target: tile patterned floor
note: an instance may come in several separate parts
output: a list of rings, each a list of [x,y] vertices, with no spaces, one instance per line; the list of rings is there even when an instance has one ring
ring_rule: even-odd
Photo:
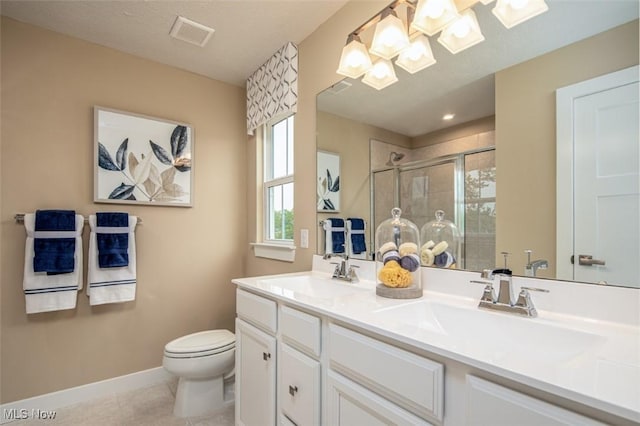
[[[38,420],[34,419],[11,422],[9,426],[26,426],[39,425],[56,426],[60,425],[69,426],[152,426],[234,426],[234,407],[231,405],[209,416],[182,419],[174,417],[172,413],[177,385],[175,380],[149,387],[113,395],[97,400],[86,402],[56,410],[56,418],[48,420]]]

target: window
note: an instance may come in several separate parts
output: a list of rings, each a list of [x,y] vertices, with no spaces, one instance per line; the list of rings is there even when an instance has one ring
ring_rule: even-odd
[[[293,159],[293,127],[294,117],[290,116],[267,124],[264,151],[264,205],[265,229],[264,242],[293,242],[294,236],[293,224],[294,220],[293,202],[294,190]]]

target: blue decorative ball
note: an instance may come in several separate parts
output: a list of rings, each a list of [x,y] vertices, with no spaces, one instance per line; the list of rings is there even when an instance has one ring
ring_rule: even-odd
[[[450,267],[454,262],[455,264],[455,257],[450,253],[445,251],[445,252],[439,254],[435,256],[434,261],[434,265],[441,268],[446,268]]]
[[[417,271],[420,266],[420,259],[418,255],[414,253],[412,253],[402,257],[400,260],[400,265],[402,268],[412,272]]]

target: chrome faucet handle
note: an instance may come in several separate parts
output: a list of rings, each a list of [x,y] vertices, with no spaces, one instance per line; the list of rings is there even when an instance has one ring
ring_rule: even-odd
[[[528,291],[534,291],[548,293],[551,291],[547,289],[545,289],[533,287],[522,286],[521,289],[521,293],[523,290]]]
[[[550,291],[546,289],[537,288],[533,287],[521,287],[521,289],[517,300],[514,306],[523,309],[527,316],[532,317],[537,317],[537,311],[533,304],[529,291],[535,291],[540,292],[549,293]]]
[[[355,269],[358,269],[360,267],[357,265],[350,265],[348,270],[347,275],[348,278],[351,283],[356,283],[359,281],[356,273]]]
[[[470,283],[486,285],[485,286],[480,302],[481,304],[486,303],[495,303],[497,298],[493,286],[493,282],[489,281],[474,280],[470,280]]]

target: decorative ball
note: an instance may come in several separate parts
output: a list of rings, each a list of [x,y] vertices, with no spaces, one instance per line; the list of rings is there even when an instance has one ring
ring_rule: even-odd
[[[455,259],[453,255],[451,253],[447,252],[443,252],[435,256],[434,260],[434,264],[438,267],[443,268],[448,268],[453,264],[455,263]]]
[[[385,253],[391,250],[397,250],[397,246],[395,243],[391,242],[388,242],[384,244],[379,248],[379,252],[381,256],[384,256]]]
[[[423,265],[428,266],[432,266],[434,262],[434,255],[432,251],[432,250],[423,247],[423,248],[421,251],[421,261]]]
[[[390,250],[383,254],[382,259],[383,263],[386,264],[391,261],[399,262],[400,258],[399,254],[397,250]]]
[[[448,247],[448,243],[446,241],[442,241],[440,242],[434,246],[432,250],[435,256],[436,256],[444,252],[445,252]]]
[[[435,245],[435,243],[431,240],[429,240],[429,241],[422,245],[421,250],[422,251],[426,249],[432,250]]]
[[[400,262],[400,266],[408,271],[413,272],[417,270],[420,266],[420,259],[417,254],[413,253],[401,257]]]
[[[398,249],[399,253],[401,257],[410,254],[415,253],[413,254],[417,253],[418,249],[417,245],[414,243],[408,242],[400,245]]]
[[[400,267],[398,263],[394,261],[390,261],[379,271],[378,278],[385,286],[395,288],[403,288],[411,285],[413,277],[409,271]]]

